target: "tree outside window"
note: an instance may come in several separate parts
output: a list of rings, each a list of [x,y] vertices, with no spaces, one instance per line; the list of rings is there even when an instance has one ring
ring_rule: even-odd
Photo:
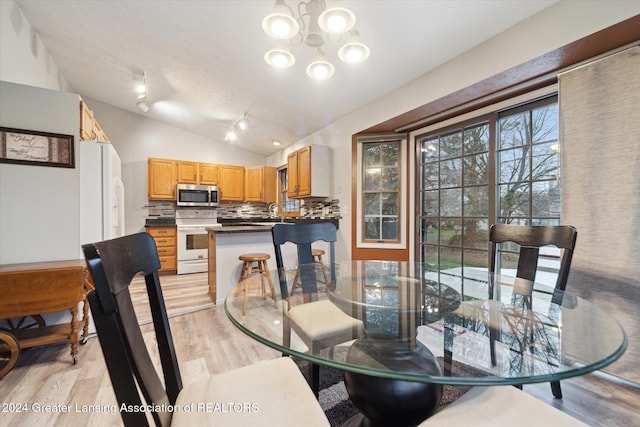
[[[400,189],[399,184],[400,169],[399,165],[400,147],[400,141],[387,142],[363,143],[363,175],[362,179],[363,185],[363,225],[364,229],[363,236],[365,242],[399,242]]]

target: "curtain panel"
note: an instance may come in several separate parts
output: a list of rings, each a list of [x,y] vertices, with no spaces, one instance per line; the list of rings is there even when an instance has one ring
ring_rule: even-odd
[[[629,346],[622,358],[603,370],[640,385],[640,303],[640,46],[635,46],[623,51],[566,72],[559,76],[559,98],[562,175],[561,179],[562,201],[562,223],[575,226],[579,231],[567,289],[574,293],[604,307],[606,311],[622,324],[629,337]]]

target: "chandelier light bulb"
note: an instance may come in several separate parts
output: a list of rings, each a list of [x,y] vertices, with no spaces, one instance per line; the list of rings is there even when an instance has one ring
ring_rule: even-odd
[[[350,33],[347,43],[338,50],[338,55],[341,60],[346,63],[360,63],[366,61],[370,54],[369,48],[364,44],[360,42],[359,33],[355,30]]]
[[[295,57],[285,48],[276,48],[267,52],[264,56],[265,61],[270,65],[277,68],[289,68],[295,64]]]
[[[327,60],[324,54],[321,50],[318,50],[317,56],[315,60],[307,66],[306,71],[307,75],[311,78],[317,80],[325,80],[331,78],[335,72],[334,66],[329,62]]]
[[[328,7],[325,11],[321,13],[318,19],[318,23],[322,29],[324,31],[330,34],[342,34],[350,30],[355,26],[356,20],[355,14],[350,10],[342,6],[337,5],[332,7]]]
[[[263,19],[262,24],[263,30],[270,36],[276,39],[289,39],[295,36],[299,32],[300,28],[296,19],[294,19],[292,11],[284,2],[284,0],[277,0],[272,12]]]
[[[367,60],[370,54],[369,48],[365,45],[361,43],[348,43],[341,47],[338,52],[338,55],[341,60],[346,63],[350,63],[354,64],[363,62]]]

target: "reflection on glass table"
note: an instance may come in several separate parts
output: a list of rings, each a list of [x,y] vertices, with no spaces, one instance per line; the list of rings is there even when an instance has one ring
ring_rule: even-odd
[[[372,422],[381,424],[392,421],[394,426],[416,424],[431,415],[438,405],[443,384],[474,385],[523,384],[561,379],[585,374],[608,365],[621,356],[627,346],[627,338],[622,328],[608,313],[587,301],[536,283],[519,283],[508,277],[492,276],[484,269],[428,271],[419,264],[390,261],[349,261],[326,266],[332,280],[326,285],[313,281],[299,285],[290,293],[297,266],[279,272],[287,277],[286,286],[277,290],[278,309],[270,299],[250,298],[246,315],[242,315],[242,298],[229,295],[225,303],[227,314],[233,323],[253,338],[286,354],[293,355],[317,364],[335,367],[345,371],[345,384],[351,399],[363,414],[350,424]],[[286,307],[322,300],[335,305],[345,314],[363,322],[363,328],[355,332],[351,339],[327,349],[312,350],[293,335],[288,345],[283,342]],[[309,311],[309,323],[327,321]]]

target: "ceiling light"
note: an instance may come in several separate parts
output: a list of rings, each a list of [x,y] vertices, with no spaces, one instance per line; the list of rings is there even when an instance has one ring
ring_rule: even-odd
[[[272,143],[274,146],[279,146],[281,145],[280,141],[276,140],[273,140]]]
[[[327,60],[323,52],[319,49],[315,60],[307,66],[306,71],[307,75],[313,79],[318,80],[325,80],[331,78],[335,72],[334,66],[329,62]]]
[[[263,19],[262,24],[263,30],[270,36],[277,39],[289,39],[295,36],[300,30],[299,25],[296,19],[294,19],[292,10],[285,4],[284,0],[277,0],[272,12]]]
[[[289,39],[292,47],[305,46],[319,49],[329,42],[344,42],[343,36],[339,37],[335,40],[329,40],[328,35],[340,35],[351,31],[356,22],[355,14],[339,1],[311,0],[298,2],[297,13],[295,17],[291,8],[287,6],[284,0],[276,0],[273,11],[263,19],[262,26],[265,32],[270,36],[278,40],[284,40]],[[352,31],[347,42],[338,52],[339,57],[346,63],[356,63],[365,61],[369,56],[370,52],[368,47],[359,41],[359,35],[357,31]],[[264,56],[265,61],[270,65],[279,68],[287,68],[293,66],[296,61],[294,55],[285,47],[278,47],[268,51]],[[322,80],[330,78],[335,72],[334,66],[323,56],[322,61],[316,59],[306,67],[307,74],[314,79]]]
[[[148,98],[147,84],[146,77],[146,72],[142,70],[142,74],[138,83],[136,86],[136,92],[138,93],[137,98],[136,107],[140,109],[141,111],[145,113],[149,111]]]
[[[366,61],[370,55],[370,51],[368,47],[359,41],[359,33],[356,31],[352,31],[350,35],[349,41],[338,50],[338,56],[343,62],[352,64],[359,63]]]
[[[238,121],[238,127],[243,131],[247,130],[249,125],[248,121],[246,118],[246,113],[244,117]]]
[[[334,1],[334,5],[330,7],[327,7],[325,11],[321,13],[318,19],[318,22],[323,31],[330,34],[341,34],[350,30],[354,27],[356,20],[354,13],[345,7]]]
[[[270,65],[279,68],[287,68],[292,66],[295,62],[295,57],[290,53],[288,49],[284,48],[276,48],[267,52],[264,56],[265,61]]]
[[[241,119],[235,121],[231,126],[227,132],[225,136],[225,141],[233,141],[237,140],[238,136],[238,130],[245,131],[249,128],[249,121],[247,118],[247,113],[245,112]]]
[[[136,105],[141,111],[145,113],[149,111],[149,106],[148,106],[146,97],[137,102]]]
[[[225,140],[230,141],[234,141],[237,139],[237,135],[235,131],[236,130],[231,129],[226,133]]]

